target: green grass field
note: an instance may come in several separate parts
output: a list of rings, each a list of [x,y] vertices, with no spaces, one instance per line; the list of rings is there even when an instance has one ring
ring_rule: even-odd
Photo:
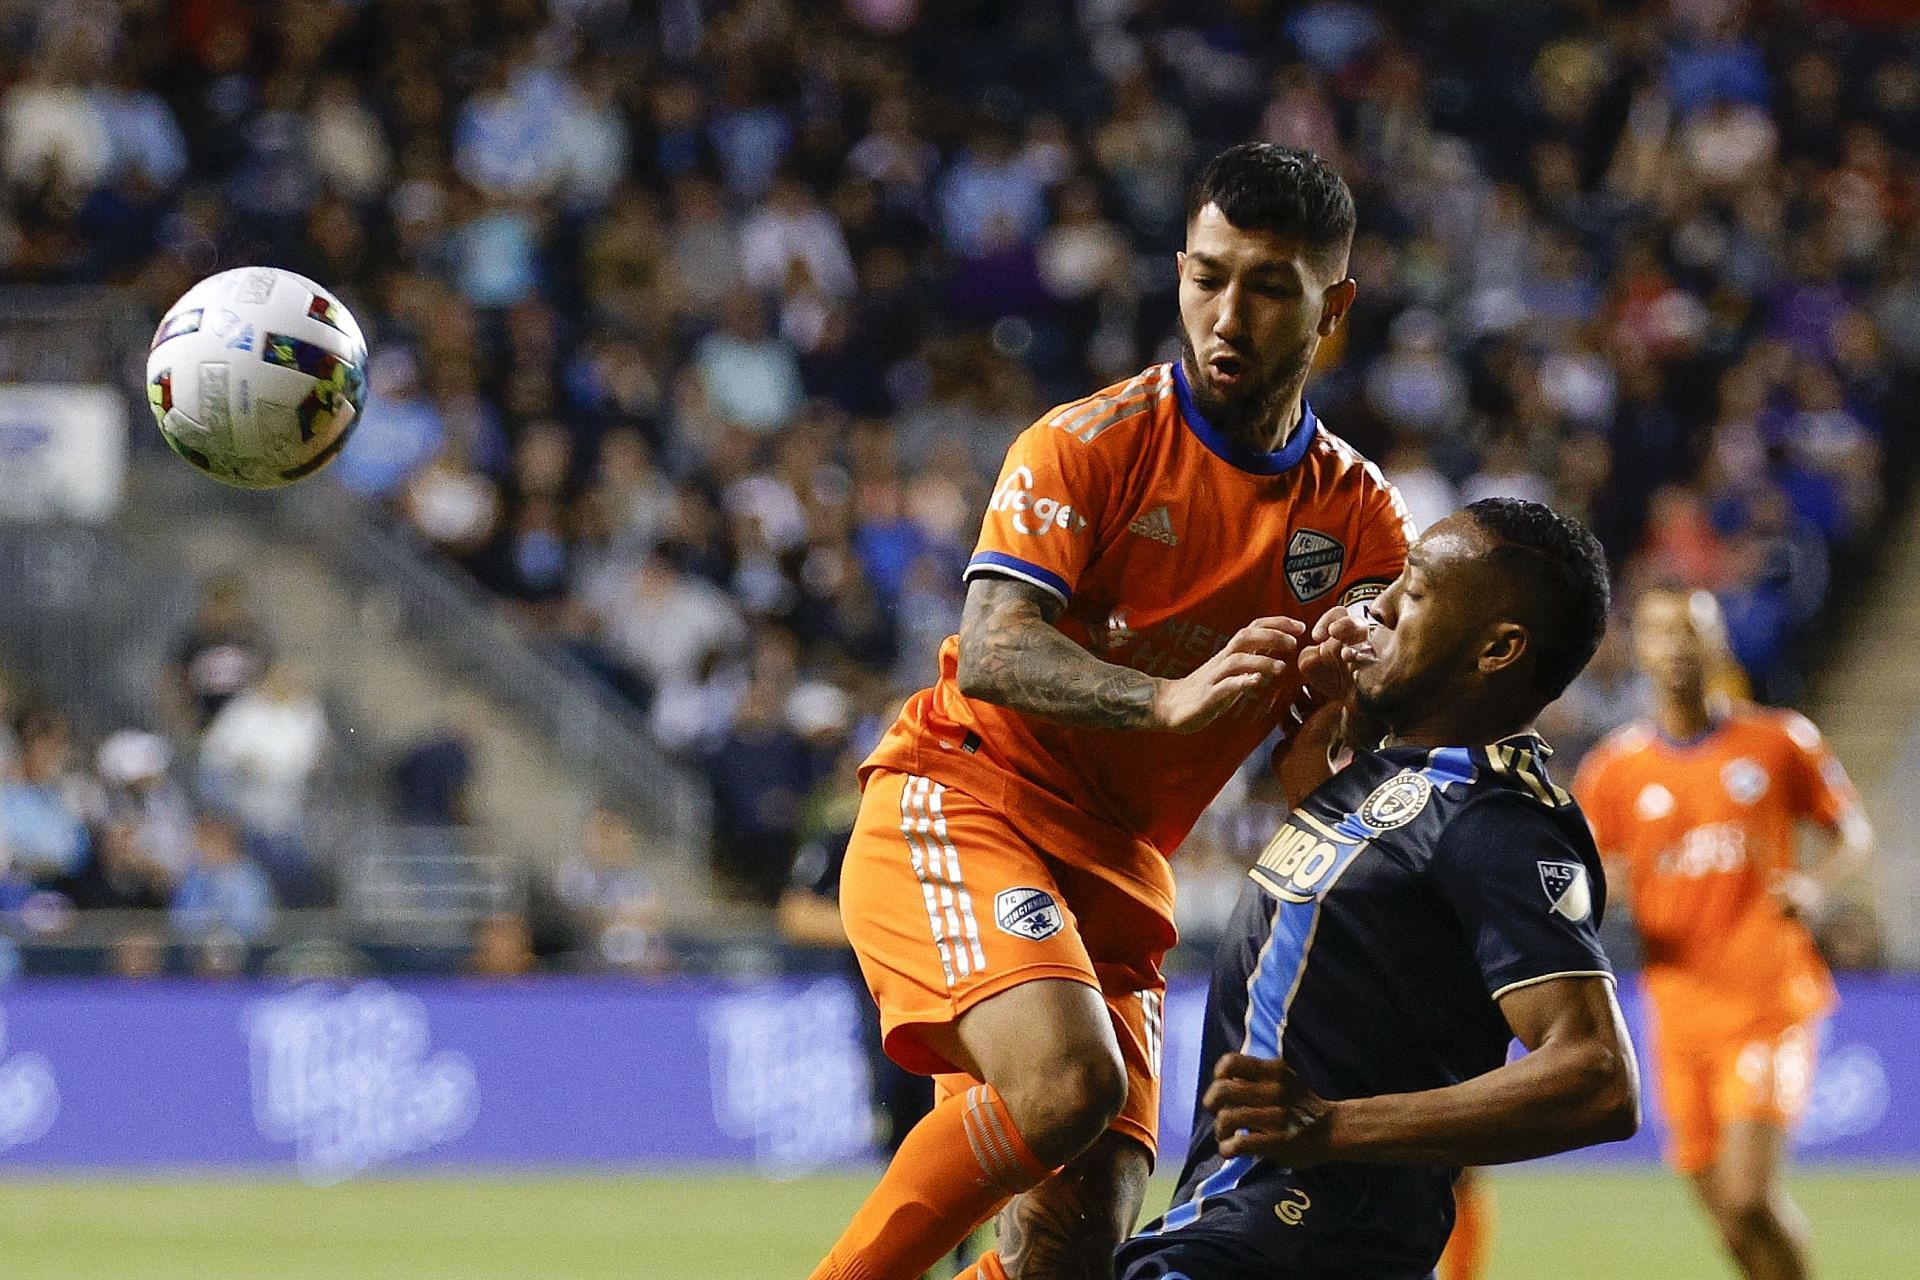
[[[840,1176],[771,1183],[727,1174],[669,1177],[366,1181],[322,1190],[277,1182],[85,1180],[0,1182],[0,1274],[11,1280],[627,1280],[802,1280],[870,1183],[866,1176]],[[1638,1171],[1626,1174],[1513,1173],[1496,1180],[1500,1217],[1494,1280],[1715,1280],[1730,1276],[1675,1180]],[[1912,1247],[1920,1172],[1800,1175],[1792,1188],[1814,1221],[1825,1280],[1886,1280],[1915,1274]],[[1156,1183],[1151,1209],[1164,1205],[1167,1187]]]

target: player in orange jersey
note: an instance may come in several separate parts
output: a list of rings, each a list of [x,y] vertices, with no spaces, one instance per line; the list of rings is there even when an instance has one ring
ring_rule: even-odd
[[[1637,662],[1654,683],[1654,718],[1619,731],[1590,754],[1575,787],[1643,942],[1645,987],[1652,1006],[1659,1091],[1671,1131],[1669,1159],[1692,1183],[1736,1262],[1749,1278],[1798,1278],[1808,1274],[1805,1220],[1778,1184],[1785,1143],[1812,1084],[1818,1022],[1835,1001],[1833,986],[1803,921],[1819,912],[1831,888],[1865,866],[1873,837],[1851,782],[1813,724],[1797,714],[1734,703],[1709,693],[1712,668],[1726,657],[1718,604],[1707,592],[1652,591],[1642,597],[1633,620]],[[1796,827],[1806,820],[1833,836],[1835,846],[1822,861],[1803,871],[1796,853]]]
[[[938,684],[915,695],[863,768],[863,807],[842,875],[842,912],[897,1062],[938,1076],[944,1100],[914,1129],[814,1280],[911,1280],[1002,1205],[1001,1246],[968,1275],[992,1280],[1109,1274],[1111,1252],[1137,1220],[1156,1139],[1163,955],[1175,940],[1170,853],[1245,757],[1277,729],[1292,733],[1316,707],[1294,660],[1300,636],[1332,607],[1377,595],[1401,570],[1411,533],[1404,505],[1376,468],[1320,425],[1302,394],[1317,345],[1335,330],[1356,294],[1346,268],[1355,215],[1346,184],[1315,156],[1289,148],[1248,143],[1209,163],[1190,200],[1186,250],[1178,256],[1182,358],[1046,414],[1011,446],[972,559],[961,633],[941,647]]]

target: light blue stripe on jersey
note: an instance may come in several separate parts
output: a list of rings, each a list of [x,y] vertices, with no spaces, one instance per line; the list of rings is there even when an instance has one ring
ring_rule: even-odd
[[[1454,782],[1472,782],[1477,771],[1469,748],[1449,747],[1436,749],[1430,753],[1426,769],[1422,770],[1437,787],[1443,787]]]
[[[1249,1005],[1244,1053],[1261,1058],[1278,1058],[1289,1008],[1303,974],[1320,906],[1319,896],[1311,902],[1278,901],[1265,957],[1274,962],[1262,964],[1249,988]],[[1346,849],[1331,875],[1336,878],[1359,849]]]
[[[1327,879],[1325,888],[1309,903],[1278,899],[1270,933],[1250,980],[1245,1053],[1262,1058],[1279,1058],[1290,1006],[1304,973],[1321,905],[1347,867],[1378,831],[1348,812],[1331,829],[1348,843]],[[1170,1210],[1158,1226],[1142,1234],[1157,1235],[1183,1228],[1198,1219],[1205,1199],[1234,1189],[1259,1162],[1254,1157],[1232,1157],[1200,1184],[1191,1200]],[[1468,749],[1445,748],[1432,751],[1422,772],[1437,789],[1474,779],[1475,767]]]
[[[1319,908],[1318,898],[1312,902],[1278,901],[1272,927],[1250,980],[1245,1053],[1264,1058],[1277,1058],[1287,1010],[1304,968]],[[1197,1188],[1191,1200],[1168,1211],[1158,1228],[1145,1233],[1155,1235],[1183,1228],[1199,1218],[1204,1200],[1231,1190],[1258,1164],[1255,1157],[1241,1156],[1227,1160]],[[1344,852],[1341,866],[1358,852],[1358,845]]]
[[[1190,1200],[1170,1210],[1158,1226],[1143,1233],[1149,1236],[1157,1236],[1186,1227],[1198,1219],[1203,1202],[1209,1197],[1216,1196],[1232,1189],[1253,1169],[1257,1162],[1254,1157],[1240,1156],[1227,1160],[1198,1187]]]

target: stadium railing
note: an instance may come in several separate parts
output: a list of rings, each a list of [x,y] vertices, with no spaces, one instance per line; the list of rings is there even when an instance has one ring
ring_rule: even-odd
[[[106,288],[0,288],[0,382],[80,382],[116,386],[127,396],[132,460],[128,484],[164,488],[166,508],[174,518],[217,515],[242,519],[266,535],[298,541],[370,602],[395,609],[406,630],[465,680],[499,700],[546,740],[569,768],[590,779],[639,820],[665,853],[691,862],[705,858],[712,824],[707,792],[693,773],[669,758],[652,740],[641,715],[568,653],[527,633],[478,586],[373,508],[323,479],[265,496],[227,490],[171,463],[155,431],[145,430],[144,359],[152,320],[135,297]],[[55,545],[35,531],[22,536],[39,549],[22,553],[15,563],[31,568],[45,562]],[[84,553],[92,536],[82,529],[65,541]],[[55,659],[59,637],[50,635],[40,652]],[[76,656],[66,666],[77,677],[88,665]]]
[[[429,647],[465,680],[501,701],[551,743],[569,766],[590,776],[608,794],[633,813],[674,855],[704,859],[712,832],[707,790],[690,771],[672,761],[652,739],[638,710],[627,704],[567,652],[525,631],[476,583],[348,493],[325,483],[289,490],[271,504],[243,503],[269,520],[278,533],[322,554],[335,572],[364,592],[378,592],[382,606],[395,609],[407,633]]]

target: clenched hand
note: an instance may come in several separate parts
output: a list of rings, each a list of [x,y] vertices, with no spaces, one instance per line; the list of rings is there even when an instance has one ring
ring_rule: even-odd
[[[1215,1117],[1215,1131],[1221,1153],[1229,1158],[1246,1154],[1297,1169],[1329,1160],[1332,1105],[1312,1092],[1284,1060],[1258,1058],[1237,1053],[1224,1055],[1215,1066],[1214,1078],[1203,1097],[1203,1104]]]

